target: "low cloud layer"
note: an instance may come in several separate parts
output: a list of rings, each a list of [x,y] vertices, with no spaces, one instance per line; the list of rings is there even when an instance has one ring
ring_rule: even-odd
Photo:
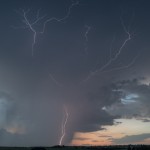
[[[126,136],[122,138],[118,139],[113,139],[112,141],[117,144],[127,144],[138,143],[139,142],[140,144],[140,141],[142,145],[143,141],[149,138],[150,138],[150,133],[144,133],[146,134],[142,134],[136,135]]]
[[[150,96],[150,86],[145,84],[141,84],[140,81],[140,80],[135,79],[133,80],[128,80],[119,82],[115,84],[116,87],[112,92],[120,94],[117,101],[112,104],[113,105],[108,106],[104,106],[102,109],[112,115],[120,115],[120,117],[126,118],[130,118],[134,117],[139,118],[146,117],[150,117],[150,108],[149,110],[150,104],[149,98]],[[144,120],[147,121],[149,120]]]

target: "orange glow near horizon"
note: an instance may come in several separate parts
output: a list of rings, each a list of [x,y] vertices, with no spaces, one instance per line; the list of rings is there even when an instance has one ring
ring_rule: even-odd
[[[97,136],[97,132],[85,133],[79,133],[79,132],[75,134],[74,138],[71,143],[71,145],[111,145],[112,143],[112,142],[107,140],[107,138],[101,137],[101,138]]]
[[[149,129],[150,123],[150,122],[142,122],[141,120],[131,119],[117,119],[116,121],[121,123],[116,125],[110,126],[101,126],[106,129],[105,130],[101,130],[94,132],[89,132],[85,133],[77,132],[74,134],[74,137],[70,144],[71,145],[115,145],[118,143],[113,142],[113,139],[120,139],[128,135],[129,136],[135,135],[139,135],[145,133],[150,133],[150,127]],[[124,144],[149,144],[150,142],[150,138],[146,139],[142,140],[144,141],[138,141],[134,143],[121,143]]]
[[[14,134],[24,134],[25,132],[25,128],[23,127],[9,127],[5,128],[7,132]]]

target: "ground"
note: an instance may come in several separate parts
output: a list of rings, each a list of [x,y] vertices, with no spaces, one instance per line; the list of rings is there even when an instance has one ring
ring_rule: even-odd
[[[0,150],[150,150],[150,145],[120,145],[118,146],[62,146],[46,147],[0,147]]]

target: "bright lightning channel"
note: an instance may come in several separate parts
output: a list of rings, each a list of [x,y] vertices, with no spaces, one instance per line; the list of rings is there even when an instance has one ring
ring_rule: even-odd
[[[68,120],[69,115],[68,112],[67,108],[64,104],[64,107],[65,119],[63,119],[62,124],[62,128],[61,126],[62,130],[62,134],[60,138],[59,145],[62,145],[63,140],[66,134],[66,127]]]
[[[121,54],[123,50],[126,45],[131,39],[131,35],[129,31],[126,27],[124,23],[122,17],[121,19],[121,23],[125,33],[127,34],[127,38],[125,39],[120,47],[114,57],[113,58],[110,54],[110,59],[100,68],[94,71],[91,71],[87,77],[82,81],[85,82],[86,82],[94,76],[99,72],[107,72],[103,69],[105,69],[112,64],[112,61],[113,63],[116,59],[117,61],[117,59]],[[116,68],[116,71],[117,70],[129,67],[130,65],[131,64],[133,64],[133,63],[129,63],[129,64],[129,65],[121,67]],[[115,69],[115,68],[113,69],[114,71]],[[135,60],[134,58],[133,61]]]
[[[37,14],[36,19],[35,21],[31,23],[32,22],[28,19],[27,14],[28,14],[30,10],[24,11],[26,10],[21,9],[21,13],[17,11],[16,12],[20,14],[21,14],[22,18],[23,16],[23,20],[22,22],[26,25],[22,27],[12,27],[16,29],[20,28],[25,29],[29,28],[28,29],[33,33],[32,50],[32,56],[34,56],[34,47],[36,43],[37,35],[38,34],[43,34],[45,31],[46,26],[49,22],[53,21],[62,22],[69,18],[71,13],[71,9],[75,6],[79,4],[79,2],[78,1],[74,1],[72,0],[72,4],[69,6],[66,16],[62,17],[63,18],[59,18],[53,17],[48,19],[43,23],[43,27],[41,31],[37,31],[34,27],[34,25],[35,25],[40,21],[43,19],[44,19],[45,16],[39,17],[39,14],[40,10],[38,10]]]

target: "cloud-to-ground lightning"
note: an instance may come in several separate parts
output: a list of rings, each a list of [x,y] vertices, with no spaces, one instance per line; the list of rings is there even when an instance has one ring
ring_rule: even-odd
[[[33,36],[31,51],[32,51],[32,58],[34,55],[34,50],[35,52],[34,48],[37,40],[37,36],[41,34],[44,34],[46,27],[47,24],[53,21],[60,22],[62,22],[69,18],[71,13],[72,8],[78,5],[80,3],[77,1],[72,0],[72,2],[67,11],[67,14],[63,17],[59,18],[53,17],[45,20],[43,24],[42,23],[42,28],[41,30],[37,30],[35,27],[36,24],[40,21],[44,20],[45,16],[45,15],[41,17],[40,16],[40,10],[38,10],[36,17],[36,18],[33,22],[29,20],[28,16],[27,15],[29,14],[30,10],[25,11],[25,10],[22,9],[21,12],[16,11],[23,17],[23,21],[22,21],[25,25],[26,26],[18,27],[13,27],[16,29],[20,28],[23,29],[28,29],[32,32]],[[69,114],[68,113],[67,107],[65,105],[64,107],[64,111],[65,115],[62,123],[62,133],[59,143],[59,145],[62,145],[63,140],[66,134],[66,127],[68,119]],[[50,73],[49,72],[49,76],[51,79],[57,86],[62,87],[64,86],[56,80],[54,76]],[[87,25],[87,30],[85,36],[87,42],[88,40],[87,35],[89,31],[88,32],[89,28]]]
[[[71,11],[73,7],[79,4],[79,2],[77,1],[72,1],[71,5],[68,7],[66,15],[60,18],[53,17],[45,20],[44,21],[45,16],[41,16],[40,18],[40,10],[38,10],[34,21],[31,21],[28,16],[30,11],[31,10],[24,11],[26,10],[21,10],[21,14],[23,18],[23,22],[25,25],[26,26],[20,28],[27,29],[32,33],[32,44],[31,46],[32,56],[34,56],[35,48],[37,40],[37,36],[46,32],[46,28],[47,24],[53,21],[59,22],[63,22],[70,17]],[[137,56],[130,62],[126,65],[125,66],[115,67],[108,70],[105,70],[115,61],[116,61],[121,54],[127,44],[131,39],[132,36],[129,30],[125,25],[122,18],[121,19],[121,23],[124,31],[127,36],[127,37],[123,42],[120,47],[117,51],[113,57],[112,54],[112,47],[114,40],[115,42],[115,37],[113,38],[112,43],[110,49],[109,59],[99,68],[95,70],[90,72],[88,76],[86,77],[82,83],[89,80],[90,79],[98,73],[102,73],[106,72],[128,68],[136,62]],[[68,110],[66,106],[64,106],[63,109],[64,114],[61,127],[61,134],[59,142],[59,145],[62,145],[64,139],[66,134],[66,126],[68,122],[68,119],[69,115]],[[88,25],[85,25],[84,40],[85,38],[84,47],[84,51],[87,57],[88,53],[88,44],[89,40],[88,36],[91,29],[92,28]],[[56,79],[50,72],[49,75],[49,76],[51,79],[57,86],[62,87],[64,86],[59,82]],[[42,22],[42,20],[44,20],[43,23],[41,23],[42,27],[42,29],[40,30],[36,30],[38,29],[34,26],[38,24],[37,23]]]
[[[127,36],[127,38],[125,39],[115,55],[112,57],[111,52],[112,54],[112,47],[110,50],[110,57],[109,59],[103,66],[98,69],[94,71],[91,71],[89,74],[83,81],[84,82],[88,81],[90,79],[98,73],[100,72],[104,72],[106,71],[105,69],[112,64],[112,62],[116,61],[117,59],[121,54],[124,48],[131,39],[132,36],[130,32],[126,27],[124,23],[122,18],[121,17],[121,22],[123,29]],[[123,66],[125,67],[117,67],[117,70],[124,68],[128,67],[126,66],[132,66],[130,65],[134,63],[132,63],[128,63],[130,64],[125,66],[127,67]],[[134,62],[135,58],[134,57],[133,62]],[[112,69],[115,70],[115,68]],[[113,40],[114,42],[114,39]]]
[[[85,53],[86,54],[88,54],[88,35],[91,29],[91,27],[87,25],[85,25],[86,30],[84,35],[85,39],[85,44],[84,42],[85,49],[84,47]]]
[[[68,118],[69,116],[67,107],[64,105],[64,118],[63,119],[61,128],[62,134],[60,138],[59,145],[62,145],[63,140],[66,134],[66,127],[68,120]]]
[[[43,19],[44,19],[45,15],[41,17],[39,15],[40,10],[38,10],[36,17],[36,19],[32,22],[28,19],[27,14],[28,14],[30,10],[24,11],[26,10],[21,9],[21,12],[16,11],[23,17],[23,21],[22,22],[26,25],[22,27],[14,27],[15,29],[18,28],[28,29],[27,28],[33,33],[32,49],[32,56],[34,56],[34,47],[36,43],[37,35],[39,34],[43,34],[45,31],[46,26],[49,22],[53,21],[62,22],[69,18],[69,17],[71,13],[71,9],[75,6],[79,4],[79,2],[78,1],[74,1],[72,0],[72,2],[68,9],[67,13],[64,17],[60,18],[53,17],[48,19],[45,21],[44,21],[42,29],[43,30],[37,31],[34,26],[35,25],[40,21]]]

